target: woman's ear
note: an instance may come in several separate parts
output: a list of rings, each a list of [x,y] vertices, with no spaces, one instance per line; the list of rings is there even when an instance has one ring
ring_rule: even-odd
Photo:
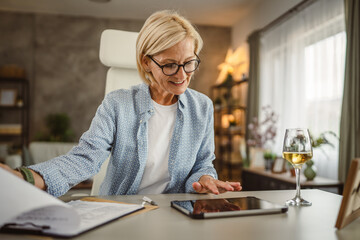
[[[143,68],[146,72],[150,72],[150,63],[149,59],[146,55],[142,55],[141,59],[141,63]]]

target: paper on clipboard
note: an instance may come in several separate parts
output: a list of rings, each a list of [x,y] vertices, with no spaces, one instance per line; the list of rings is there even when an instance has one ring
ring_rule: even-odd
[[[104,199],[99,198],[95,197],[85,197],[80,199],[81,201],[96,202],[103,202],[123,204],[128,204],[128,203],[116,201]],[[144,205],[144,208],[138,211],[132,213],[127,216],[131,216],[139,214],[153,210],[159,208],[158,206],[150,205]]]
[[[1,231],[12,232],[24,232],[46,235],[70,237],[76,235],[100,225],[144,208],[143,206],[135,204],[122,204],[106,202],[91,202],[75,201],[67,204],[26,182],[14,175],[0,168],[0,189],[2,189],[3,193],[0,199],[0,225]]]

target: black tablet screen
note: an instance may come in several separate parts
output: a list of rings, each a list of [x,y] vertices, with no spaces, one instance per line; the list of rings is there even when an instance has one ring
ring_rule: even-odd
[[[196,215],[201,215],[207,213],[232,212],[236,211],[237,212],[251,212],[251,210],[264,210],[279,209],[283,208],[283,206],[276,204],[254,197],[241,197],[239,198],[231,198],[209,199],[192,200],[182,201],[173,201],[172,204],[173,207],[178,208],[178,210],[187,210],[188,214],[193,216]],[[179,207],[182,208],[184,209],[179,209]]]

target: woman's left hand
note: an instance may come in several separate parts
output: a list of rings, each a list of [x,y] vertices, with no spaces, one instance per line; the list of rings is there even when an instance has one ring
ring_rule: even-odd
[[[212,177],[208,175],[203,175],[199,180],[198,182],[194,182],[192,185],[194,189],[197,193],[209,193],[218,194],[223,193],[229,191],[240,191],[242,188],[240,182],[230,182],[226,181],[226,182],[219,180],[215,179]]]

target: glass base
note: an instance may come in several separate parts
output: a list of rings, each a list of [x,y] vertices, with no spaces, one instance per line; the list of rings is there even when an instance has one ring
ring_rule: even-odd
[[[312,204],[311,202],[307,201],[300,197],[294,197],[294,198],[287,201],[286,200],[286,205],[291,206],[311,206]]]

